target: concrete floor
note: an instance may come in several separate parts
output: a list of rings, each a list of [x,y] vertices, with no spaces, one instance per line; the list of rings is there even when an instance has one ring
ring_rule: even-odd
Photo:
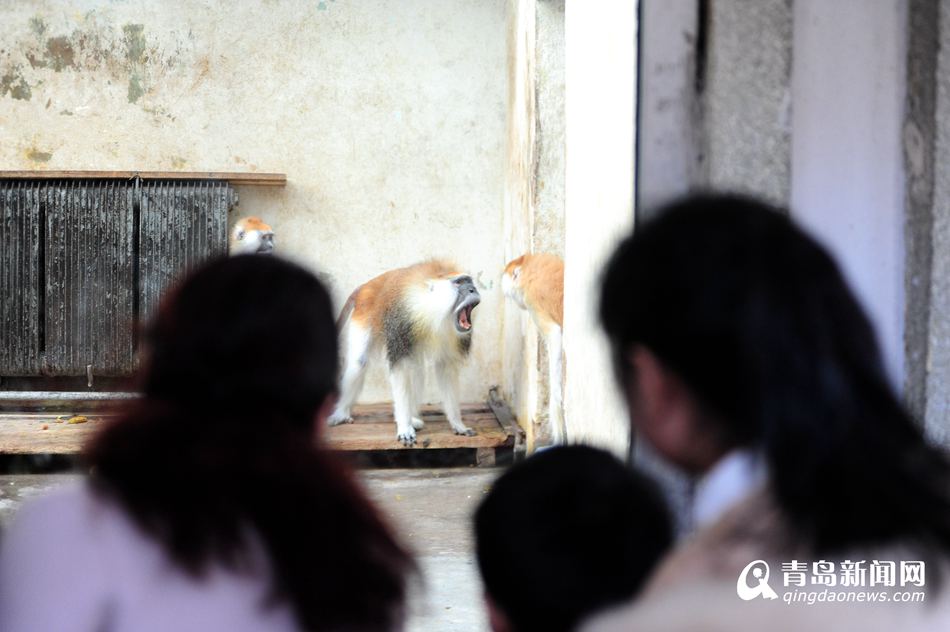
[[[450,469],[387,470],[365,470],[360,473],[369,493],[406,544],[417,556],[422,572],[423,586],[415,590],[412,599],[408,632],[482,632],[488,629],[482,606],[481,587],[473,554],[470,516],[500,470],[490,468],[454,468]],[[76,478],[76,475],[0,475],[0,528],[7,524],[23,501]]]
[[[461,468],[429,470],[375,470],[362,472],[369,492],[408,546],[416,553],[423,574],[424,590],[413,597],[408,632],[482,632],[489,629],[482,605],[482,590],[473,554],[471,527],[471,514],[500,471],[495,469]]]

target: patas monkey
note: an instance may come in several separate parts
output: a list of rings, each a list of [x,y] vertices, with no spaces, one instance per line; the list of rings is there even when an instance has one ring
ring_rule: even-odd
[[[526,254],[507,263],[502,279],[503,292],[519,306],[529,312],[541,333],[547,347],[549,370],[549,404],[548,409],[552,440],[556,445],[565,441],[562,401],[563,354],[562,349],[564,263],[561,258],[550,254]]]
[[[233,255],[246,254],[271,254],[274,249],[274,233],[270,226],[257,217],[246,217],[239,220],[232,230],[229,249],[229,254]]]
[[[476,433],[462,423],[458,391],[458,373],[460,365],[469,353],[472,339],[472,312],[481,300],[472,278],[447,261],[433,260],[384,273],[358,287],[348,299],[340,315],[341,343],[344,360],[339,399],[335,410],[329,419],[330,426],[351,421],[351,408],[361,390],[369,358],[378,350],[385,351],[389,366],[397,440],[408,446],[415,442],[416,431],[424,425],[419,416],[419,400],[426,363],[434,363],[445,415],[455,433],[470,436]]]

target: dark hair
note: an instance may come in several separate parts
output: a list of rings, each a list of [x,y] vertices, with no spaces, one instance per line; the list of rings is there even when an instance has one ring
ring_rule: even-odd
[[[626,467],[610,454],[584,445],[547,449],[508,470],[497,480],[475,514],[476,555],[487,593],[519,632],[537,631],[554,632],[573,630],[581,620],[598,610],[633,598],[672,541],[672,525],[662,498],[650,480]]]
[[[145,358],[139,377],[144,397],[98,436],[86,453],[96,489],[116,498],[146,532],[158,540],[181,567],[198,576],[213,562],[238,570],[253,562],[251,552],[259,541],[271,562],[273,582],[270,601],[289,600],[304,630],[388,630],[397,626],[403,615],[406,575],[414,566],[348,472],[318,441],[321,429],[314,424],[318,408],[335,390],[337,367],[337,336],[328,292],[310,272],[274,257],[246,255],[213,261],[190,276],[162,301],[159,312],[146,331]]]
[[[789,221],[787,212],[748,198],[723,195],[702,195],[674,202],[620,245],[607,266],[599,312],[613,349],[620,379],[628,379],[625,355],[632,345],[644,345],[681,378],[712,421],[726,446],[752,446],[764,451],[773,492],[797,535],[817,552],[842,552],[852,547],[908,541],[929,548],[950,549],[950,469],[943,455],[931,446],[898,401],[887,380],[873,329],[828,252]]]

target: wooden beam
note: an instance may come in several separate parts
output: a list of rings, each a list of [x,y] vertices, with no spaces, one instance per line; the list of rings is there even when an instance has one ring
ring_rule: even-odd
[[[86,170],[30,171],[0,170],[0,179],[16,180],[89,179],[117,179],[126,180],[138,177],[144,180],[223,180],[235,185],[268,186],[285,186],[287,179],[286,174],[280,173],[233,172],[199,171],[180,172],[172,171],[108,171]]]
[[[474,437],[455,435],[442,412],[434,406],[422,406],[421,414],[426,426],[417,432],[417,444],[408,448],[396,440],[391,404],[358,405],[353,409],[354,423],[321,429],[323,442],[329,449],[343,451],[363,451],[460,448],[479,449],[509,449],[514,445],[514,438],[506,427],[501,424],[487,404],[470,403],[461,405],[463,422],[477,432]],[[87,420],[81,423],[69,423],[69,415],[46,412],[0,413],[0,454],[48,453],[73,454],[80,452],[89,439],[103,426],[116,418],[116,414],[82,413]]]
[[[507,404],[501,397],[498,391],[498,387],[492,387],[489,391],[488,405],[497,421],[511,439],[513,448],[513,457],[516,462],[522,460],[527,455],[526,434],[524,430],[518,423],[514,415]]]

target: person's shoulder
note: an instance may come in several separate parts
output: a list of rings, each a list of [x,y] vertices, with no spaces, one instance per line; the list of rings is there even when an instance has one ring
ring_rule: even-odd
[[[61,512],[70,513],[87,510],[95,501],[94,493],[88,480],[81,478],[67,480],[43,492],[37,493],[26,499],[16,515],[18,519],[23,516],[42,515]]]
[[[54,536],[69,539],[71,535],[87,535],[87,531],[95,528],[100,519],[111,511],[110,504],[99,496],[86,479],[67,482],[49,491],[26,500],[16,513],[8,530],[4,535],[4,539],[15,537],[41,538]]]
[[[637,630],[691,631],[700,629],[706,632],[722,632],[749,628],[735,626],[737,622],[733,617],[723,616],[717,612],[737,601],[734,589],[729,593],[723,583],[705,580],[694,584],[673,587],[658,594],[647,595],[618,607],[604,611],[592,617],[580,628],[580,632],[625,632]]]
[[[0,629],[31,631],[77,629],[98,629],[108,595],[113,594],[117,583],[109,565],[114,556],[115,543],[113,523],[118,510],[99,497],[85,479],[70,482],[28,500],[20,507],[0,540]],[[50,608],[50,599],[54,600],[56,607]]]
[[[729,632],[744,631],[797,632],[801,630],[834,630],[844,632],[890,632],[897,629],[906,632],[933,632],[947,630],[949,621],[946,609],[902,608],[903,604],[799,603],[771,600],[742,601],[737,595],[734,581],[707,580],[673,586],[659,593],[644,596],[637,601],[595,616],[580,628],[580,632],[620,632],[661,630],[665,632]]]
[[[646,589],[647,593],[679,584],[730,579],[734,581],[745,566],[757,559],[772,560],[790,558],[798,552],[772,497],[766,490],[760,489],[745,498],[711,524],[697,530],[674,548],[655,570]]]

